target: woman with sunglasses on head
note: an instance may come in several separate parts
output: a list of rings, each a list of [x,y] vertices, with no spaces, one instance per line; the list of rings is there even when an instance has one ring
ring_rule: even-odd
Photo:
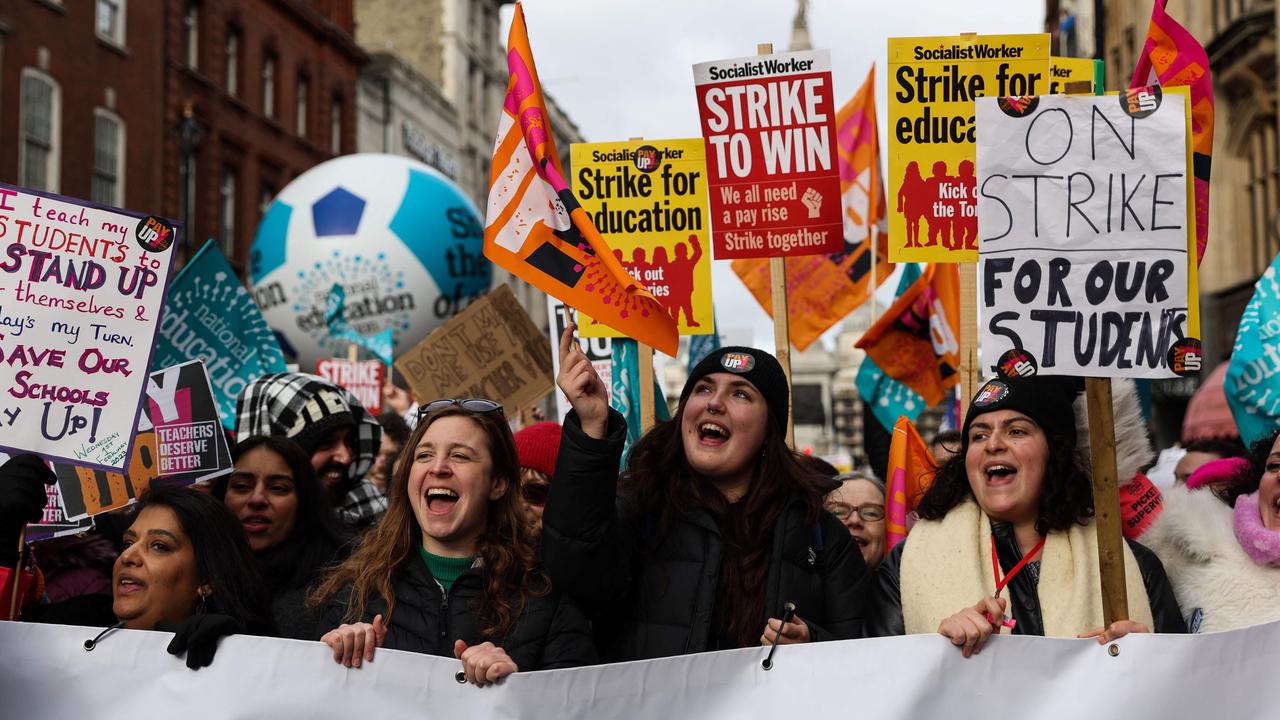
[[[581,666],[596,661],[588,623],[576,606],[555,592],[539,565],[518,497],[519,464],[511,431],[497,402],[474,400],[439,400],[419,407],[420,417],[389,488],[389,509],[380,524],[363,536],[353,553],[311,595],[312,602],[324,608],[320,631],[338,663],[354,668],[373,658],[376,646],[461,659],[467,681],[486,686],[513,672]]]
[[[820,477],[802,467],[785,442],[789,392],[784,372],[772,355],[752,348],[722,347],[700,362],[690,374],[673,419],[656,425],[635,444],[620,478],[618,471],[627,426],[621,415],[609,407],[609,392],[574,339],[571,325],[561,337],[559,385],[571,402],[543,520],[542,555],[554,583],[588,607],[605,660],[625,661],[766,644],[844,639],[860,636],[867,571],[859,551],[841,524],[822,508],[825,487]],[[784,604],[795,604],[794,618],[783,625]]]
[[[872,475],[861,472],[851,472],[836,476],[835,480],[841,484],[827,495],[824,507],[843,523],[857,545],[868,568],[873,570],[883,558],[885,542],[885,485]]]
[[[1078,378],[1032,376],[987,381],[972,399],[963,426],[961,451],[942,466],[916,507],[921,519],[878,567],[868,620],[869,636],[938,633],[948,638],[967,657],[980,651],[992,634],[1006,633],[1055,637],[1096,637],[1102,644],[1131,632],[1185,633],[1182,617],[1158,556],[1135,542],[1122,547],[1130,620],[1104,623],[1091,479],[1078,448],[1073,402],[1080,389]]]

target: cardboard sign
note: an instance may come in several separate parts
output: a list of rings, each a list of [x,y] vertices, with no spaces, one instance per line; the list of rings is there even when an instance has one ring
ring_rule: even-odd
[[[715,255],[716,259],[827,254],[840,251],[843,246],[839,172],[836,163],[835,111],[828,51],[820,50],[738,58],[694,65],[694,75],[706,155]]]
[[[612,387],[612,338],[606,337],[585,338],[579,334],[578,341],[582,349],[601,378],[606,387]],[[559,372],[558,344],[569,321],[575,322],[582,316],[555,298],[548,296],[547,302],[551,347],[558,350],[551,353],[553,365],[553,376],[557,376]],[[559,423],[563,423],[571,407],[566,395],[557,387],[555,393]]]
[[[397,360],[396,365],[421,403],[443,398],[485,398],[504,404],[508,417],[514,417],[517,410],[543,397],[554,388],[551,353],[545,337],[516,300],[509,286],[503,284],[476,300],[444,326],[438,328]]]
[[[711,257],[708,251],[709,227],[706,218],[706,164],[702,139],[669,140],[581,144],[571,145],[571,164],[575,171],[573,187],[575,195],[626,271],[642,283],[676,320],[681,335],[704,334],[712,330]],[[583,315],[580,335],[587,337],[626,337],[623,333]]]
[[[141,410],[140,405],[179,229],[160,218],[0,184],[0,359],[0,427],[4,427],[0,447],[13,453],[33,452],[52,459],[111,470],[123,469],[129,459],[130,441]]]
[[[376,417],[382,413],[382,388],[386,379],[386,367],[380,359],[362,361],[334,358],[327,358],[317,361],[316,374],[352,392],[369,412]]]
[[[228,429],[234,429],[237,396],[249,382],[265,374],[286,371],[285,362],[279,342],[266,323],[254,298],[244,287],[222,253],[212,241],[208,241],[175,278],[169,292],[162,317],[152,367],[163,368],[175,366],[192,360],[203,359],[218,406],[222,423]]]
[[[159,476],[174,484],[188,484],[230,473],[232,465],[227,438],[219,420],[218,409],[203,361],[193,361],[152,373],[147,390],[149,416],[156,436]]]
[[[55,462],[53,468],[57,477],[66,519],[72,521],[107,512],[133,503],[158,477],[158,460],[155,436],[153,430],[137,431],[132,443],[127,474],[121,474],[85,466],[78,466]]]
[[[1192,225],[1189,220],[1188,127],[1186,97],[1153,87],[1131,90],[1120,96],[1047,96],[1036,98],[984,98],[977,101],[981,365],[993,371],[1103,377],[1169,378],[1199,370],[1199,341],[1189,336],[1188,250],[1194,250]]]
[[[1103,61],[1084,58],[1060,57],[1054,56],[1050,58],[1049,85],[1048,94],[1082,94],[1080,93],[1068,93],[1068,84],[1087,82],[1092,87],[1102,87],[1104,82],[1103,69]]]
[[[1028,35],[891,38],[888,42],[889,64],[889,136],[888,205],[891,262],[976,262],[978,229],[974,191],[975,136],[974,101],[976,97],[1042,94],[1048,90],[1049,34]]]

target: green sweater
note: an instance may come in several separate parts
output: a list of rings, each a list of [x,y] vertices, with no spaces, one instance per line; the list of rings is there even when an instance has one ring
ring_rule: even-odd
[[[455,558],[439,556],[428,552],[419,545],[419,552],[430,573],[440,584],[447,595],[453,584],[465,571],[471,568],[474,562],[474,557]]]

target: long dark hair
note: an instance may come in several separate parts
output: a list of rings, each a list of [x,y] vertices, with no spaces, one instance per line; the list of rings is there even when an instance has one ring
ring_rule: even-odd
[[[684,454],[681,426],[688,398],[684,399],[671,420],[659,423],[633,445],[626,469],[619,480],[619,489],[632,512],[652,519],[653,534],[645,544],[645,551],[657,547],[682,513],[701,507],[722,518],[722,557],[716,589],[714,626],[717,632],[740,647],[757,644],[769,611],[763,605],[775,524],[791,498],[798,498],[805,508],[806,521],[812,526],[820,517],[824,492],[815,473],[803,467],[785,442],[785,433],[769,413],[761,452],[746,494],[732,507],[716,486],[693,470]]]
[[[519,462],[511,430],[500,412],[472,412],[452,405],[422,418],[402,450],[402,461],[389,486],[388,509],[380,524],[363,536],[350,557],[325,578],[307,600],[316,607],[349,586],[352,590],[344,620],[352,622],[362,619],[369,596],[380,595],[389,606],[386,619],[389,623],[395,607],[393,575],[405,562],[421,562],[416,550],[422,543],[422,531],[408,499],[408,481],[414,464],[413,455],[428,427],[441,418],[460,415],[477,424],[487,437],[494,481],[506,480],[506,492],[489,503],[486,530],[477,542],[476,552],[484,567],[485,591],[477,608],[482,637],[498,644],[511,633],[528,597],[546,595],[551,585],[537,562],[537,551],[527,528],[519,498]]]
[[[136,514],[149,507],[165,507],[173,512],[192,545],[199,584],[208,584],[213,590],[206,600],[208,613],[229,615],[241,621],[251,633],[267,633],[270,629],[267,595],[264,584],[257,570],[242,527],[233,514],[220,502],[211,496],[193,489],[152,484],[144,493],[135,507]]]
[[[1093,496],[1090,471],[1078,449],[1076,439],[1069,435],[1045,432],[1049,450],[1035,528],[1042,537],[1053,530],[1063,531],[1076,524],[1086,524],[1094,514]],[[966,459],[969,443],[967,438],[962,438],[962,449],[942,465],[917,506],[918,515],[925,520],[940,520],[952,509],[963,502],[974,497],[966,469]],[[1069,405],[1064,412],[1072,412]]]
[[[304,587],[314,581],[317,577],[351,539],[351,532],[341,524],[328,504],[308,456],[297,443],[285,437],[254,435],[236,444],[231,451],[233,463],[254,449],[264,448],[278,455],[290,470],[297,498],[294,527],[287,538],[276,546],[254,553],[264,580],[273,593],[288,588]],[[211,489],[213,496],[224,502],[230,479],[228,474],[215,480]]]
[[[1251,445],[1248,453],[1249,467],[1246,474],[1240,474],[1231,482],[1227,486],[1215,491],[1227,505],[1233,507],[1238,497],[1254,493],[1259,489],[1261,479],[1266,470],[1267,460],[1276,441],[1280,434],[1280,430],[1276,430],[1268,436],[1261,439]]]

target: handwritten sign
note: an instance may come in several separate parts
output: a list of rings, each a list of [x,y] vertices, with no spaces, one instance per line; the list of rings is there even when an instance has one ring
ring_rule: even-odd
[[[829,51],[821,50],[755,56],[695,64],[694,75],[706,154],[715,257],[719,259],[837,253],[843,246],[839,171],[836,164],[835,116]]]
[[[706,166],[702,139],[689,139],[580,144],[571,145],[571,163],[575,173],[573,191],[625,269],[652,293],[677,323],[681,335],[705,334],[712,331],[711,262],[707,213]],[[582,314],[581,337],[625,337],[619,332]]]
[[[608,337],[599,337],[585,338],[579,332],[578,341],[583,351],[606,387],[612,387],[612,369],[613,339]],[[554,297],[547,296],[548,315],[551,347],[557,348],[568,322],[576,322],[581,315]],[[555,393],[559,422],[563,423],[571,405],[566,395],[557,387]],[[553,365],[553,375],[558,375],[560,366],[558,352],[551,353]]]
[[[396,364],[421,403],[442,398],[485,398],[503,403],[509,417],[514,417],[517,410],[543,397],[553,389],[551,352],[547,340],[516,300],[509,286],[504,284],[477,299],[445,325],[433,331],[421,342],[397,359]]]
[[[164,219],[0,184],[0,355],[0,427],[0,447],[11,452],[33,452],[50,459],[107,470],[124,470],[130,458],[129,447],[137,420],[178,230]]]
[[[324,358],[317,361],[316,374],[352,392],[366,409],[376,417],[382,413],[382,390],[386,377],[386,367],[380,359],[358,361],[336,358]]]
[[[1133,90],[1119,96],[1045,96],[1037,98],[984,98],[977,100],[981,358],[983,367],[1014,372],[1107,377],[1167,378],[1199,371],[1198,340],[1188,337],[1188,218],[1187,111],[1185,96],[1150,87]]]
[[[888,39],[889,74],[889,157],[888,182],[889,254],[891,262],[976,262],[978,223],[974,194],[975,172],[975,97],[1044,94],[1048,89],[1049,34],[892,38]]]

